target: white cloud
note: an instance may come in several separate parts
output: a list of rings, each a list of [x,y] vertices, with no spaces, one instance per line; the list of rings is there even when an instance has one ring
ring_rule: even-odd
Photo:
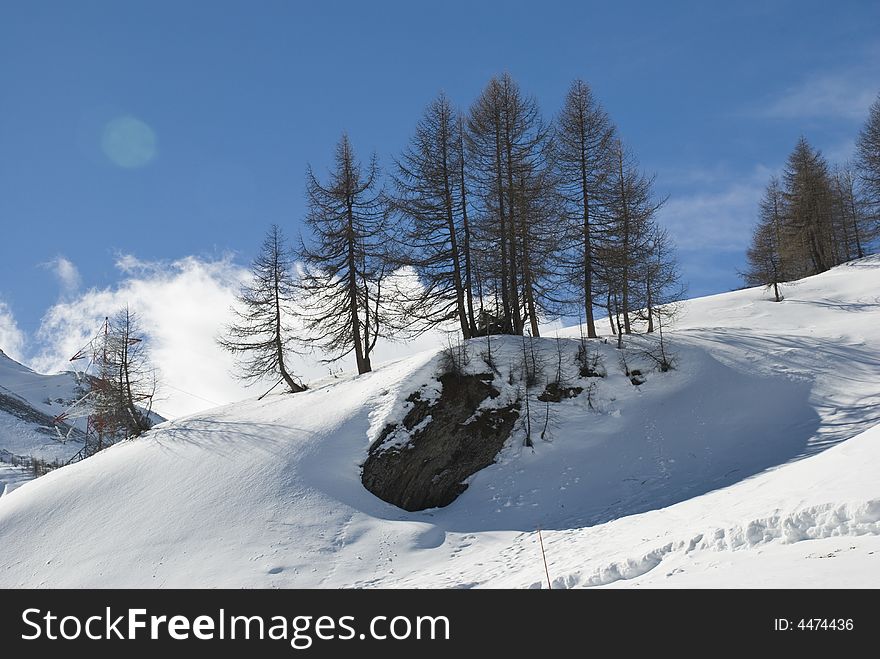
[[[22,355],[25,343],[25,335],[18,327],[11,309],[3,300],[0,300],[0,348],[7,356],[20,361],[24,355]]]
[[[141,273],[150,270],[154,269],[151,263],[140,260],[136,256],[129,254],[117,254],[115,265],[122,273],[127,274]]]
[[[152,357],[166,385],[161,402],[156,405],[157,410],[171,416],[194,412],[217,403],[225,403],[248,395],[239,383],[230,375],[233,365],[229,356],[216,345],[215,338],[229,319],[229,308],[245,271],[227,258],[211,261],[188,257],[174,262],[147,264],[138,272],[122,270],[126,276],[113,288],[90,290],[55,304],[44,315],[37,337],[42,349],[33,362],[34,367],[45,372],[70,369],[69,358],[91,339],[104,318],[127,304],[138,313],[150,347]],[[123,259],[129,265],[136,262],[132,259]]]
[[[248,389],[234,377],[235,364],[231,356],[217,345],[216,339],[231,320],[230,310],[241,282],[249,273],[228,256],[215,260],[188,257],[172,262],[144,262],[131,255],[119,255],[116,264],[123,277],[113,288],[89,290],[58,302],[45,313],[36,337],[41,349],[31,363],[38,371],[49,372],[71,369],[69,359],[95,335],[105,317],[127,304],[139,315],[153,362],[161,372],[162,400],[155,404],[156,411],[170,417],[180,416],[263,393],[274,382],[266,382]],[[411,340],[393,342],[379,340],[374,353],[374,365],[442,345],[442,332],[433,332]],[[293,357],[293,370],[307,382],[328,376],[328,367],[317,358]],[[349,357],[333,365],[333,371],[352,371],[353,359]],[[400,281],[401,286],[415,285],[411,282]]]
[[[660,222],[668,229],[677,247],[683,250],[696,250],[743,251],[748,244],[761,196],[773,170],[759,166],[751,175],[713,191],[672,197],[659,211]]]
[[[80,286],[81,282],[80,274],[75,264],[71,261],[62,255],[60,255],[48,262],[42,265],[51,270],[57,279],[63,296],[68,296],[76,293]]]
[[[814,76],[787,88],[758,112],[760,116],[783,119],[814,118],[837,118],[863,120],[867,115],[868,108],[878,95],[878,71],[870,72],[855,71],[842,74],[823,74]]]

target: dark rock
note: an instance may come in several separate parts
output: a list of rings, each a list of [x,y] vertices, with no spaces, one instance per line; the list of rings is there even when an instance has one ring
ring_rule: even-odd
[[[8,413],[24,421],[35,425],[34,431],[56,438],[59,432],[68,437],[79,440],[84,439],[85,435],[81,430],[74,428],[65,423],[58,422],[51,416],[33,408],[27,401],[14,394],[11,395],[0,393],[0,410]]]
[[[627,374],[630,378],[631,383],[636,386],[638,386],[642,384],[646,381],[641,371],[636,369],[630,370]]]
[[[417,391],[406,399],[414,404],[401,423],[407,434],[430,417],[430,421],[416,430],[400,445],[382,446],[395,434],[403,431],[397,423],[387,426],[370,448],[362,472],[362,482],[366,489],[378,497],[408,511],[446,506],[456,499],[468,486],[463,481],[476,472],[493,463],[519,416],[518,407],[513,405],[498,409],[476,411],[484,399],[497,397],[500,393],[486,381],[492,375],[446,375],[439,377],[443,386],[440,399],[426,402]]]
[[[601,378],[605,377],[605,373],[601,369],[588,365],[579,365],[579,373],[580,377],[589,378]]]
[[[544,391],[538,395],[537,399],[542,402],[560,402],[564,399],[576,398],[583,391],[583,387],[570,387],[562,386],[557,382],[550,382],[546,387]]]

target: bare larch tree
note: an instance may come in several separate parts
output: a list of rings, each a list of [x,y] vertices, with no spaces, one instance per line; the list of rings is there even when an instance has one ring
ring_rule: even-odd
[[[470,250],[471,240],[467,209],[467,197],[461,120],[445,96],[441,93],[427,108],[409,145],[397,161],[393,177],[395,188],[392,205],[401,222],[396,236],[401,245],[401,264],[413,267],[419,278],[421,289],[410,301],[406,313],[415,329],[423,331],[452,320],[457,321],[464,339],[470,338],[477,331],[474,314]]]
[[[880,219],[880,93],[869,109],[869,115],[858,137],[856,145],[856,163],[866,197],[873,208],[875,220]]]
[[[524,95],[508,73],[491,79],[471,108],[467,124],[468,151],[474,180],[481,202],[479,225],[482,257],[481,270],[484,285],[491,283],[500,299],[494,314],[500,320],[501,332],[522,334],[528,313],[529,298],[522,285],[522,266],[521,223],[517,213],[516,196],[523,180],[543,169],[542,162],[546,160],[548,132],[541,118],[537,101]]]
[[[554,160],[559,173],[560,190],[566,203],[567,216],[570,220],[569,235],[571,239],[570,280],[581,295],[580,305],[586,322],[588,339],[597,337],[594,319],[594,281],[596,273],[597,226],[601,220],[605,189],[613,163],[612,151],[615,129],[607,114],[595,99],[589,86],[581,80],[575,80],[571,85],[556,123]]]
[[[609,314],[617,318],[617,333],[632,334],[631,312],[646,305],[644,282],[648,281],[643,271],[651,259],[652,238],[655,234],[655,214],[666,200],[655,198],[653,190],[654,179],[641,173],[635,158],[620,141],[616,140],[613,149],[614,167],[609,176],[609,190],[608,207],[610,227],[602,253],[604,278],[607,288]]]
[[[115,336],[117,373],[115,378],[119,412],[122,418],[121,424],[126,430],[128,436],[140,435],[151,427],[150,412],[158,384],[157,372],[150,362],[139,319],[136,313],[127,306],[118,311],[111,322],[112,331]]]
[[[309,208],[306,224],[312,236],[307,240],[302,240],[299,255],[305,270],[299,282],[308,342],[327,356],[325,361],[336,361],[354,352],[358,374],[371,371],[371,354],[379,337],[388,330],[388,317],[383,304],[383,284],[394,262],[387,250],[387,209],[383,193],[378,187],[378,163],[374,156],[364,173],[356,158],[348,138],[344,133],[336,148],[334,166],[326,184],[321,183],[309,167],[307,177],[307,192]]]
[[[784,199],[778,179],[773,177],[766,188],[759,207],[759,220],[752,237],[752,241],[746,253],[748,267],[743,276],[748,285],[764,285],[773,288],[775,301],[780,302],[782,298],[778,286],[788,279],[782,259],[782,251],[781,246],[784,233]]]
[[[785,200],[785,236],[780,246],[783,253],[783,259],[791,269],[793,277],[801,277],[825,271],[836,264],[834,238],[832,222],[832,192],[827,163],[820,152],[812,148],[805,138],[801,137],[789,157],[783,173],[783,196]]]
[[[289,391],[295,393],[307,389],[290,371],[287,358],[293,336],[289,321],[294,312],[295,275],[293,254],[287,245],[282,230],[274,223],[268,231],[259,253],[252,264],[250,280],[244,283],[236,299],[238,304],[232,309],[236,320],[226,328],[225,335],[218,340],[219,345],[235,355],[239,369],[238,376],[245,381],[253,382],[274,376],[284,381]]]
[[[85,379],[80,394],[89,400],[90,409],[87,439],[82,451],[83,456],[87,457],[125,438],[137,436],[150,429],[152,422],[151,410],[158,383],[158,372],[150,361],[146,343],[136,314],[127,306],[105,319],[102,330],[96,339],[93,356],[96,372]]]

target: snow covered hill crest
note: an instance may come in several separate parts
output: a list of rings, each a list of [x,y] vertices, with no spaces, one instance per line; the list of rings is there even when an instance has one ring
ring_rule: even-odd
[[[159,426],[147,434],[29,483],[0,499],[0,586],[269,587],[407,586],[412,587],[547,587],[535,529],[542,528],[553,587],[880,586],[880,293],[880,258],[869,257],[784,287],[785,301],[775,304],[762,289],[750,289],[687,301],[666,337],[675,356],[676,369],[662,374],[644,354],[657,339],[632,337],[623,353],[602,340],[590,342],[602,374],[581,375],[576,358],[580,341],[577,327],[533,343],[545,380],[531,389],[525,413],[521,339],[493,337],[493,371],[483,358],[485,339],[470,342],[467,373],[492,373],[491,385],[498,393],[480,406],[520,404],[518,419],[493,463],[467,477],[465,490],[446,507],[407,512],[371,494],[361,483],[361,469],[375,440],[405,448],[420,430],[403,422],[416,400],[440,400],[442,355],[432,351],[383,366],[364,376],[324,380],[305,393],[243,402]],[[567,387],[582,391],[551,403],[538,399],[558,370]]]

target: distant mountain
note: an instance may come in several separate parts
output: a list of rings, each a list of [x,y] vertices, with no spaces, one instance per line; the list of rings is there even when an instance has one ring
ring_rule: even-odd
[[[85,418],[68,423],[55,424],[53,419],[65,410],[75,398],[77,387],[76,375],[71,371],[52,375],[42,375],[12,359],[0,349],[0,451],[4,450],[17,455],[38,457],[47,460],[65,460],[77,452],[82,446],[85,428]]]
[[[35,458],[49,462],[64,463],[79,452],[83,447],[87,421],[85,417],[62,422],[55,422],[56,417],[66,410],[77,397],[78,385],[77,375],[71,371],[50,375],[43,375],[14,360],[0,350],[0,468],[7,471],[0,474],[0,494],[4,483],[13,479],[19,485],[22,479],[21,474],[10,474],[7,466],[20,458]],[[160,415],[152,414],[153,422],[158,423],[164,420]]]

